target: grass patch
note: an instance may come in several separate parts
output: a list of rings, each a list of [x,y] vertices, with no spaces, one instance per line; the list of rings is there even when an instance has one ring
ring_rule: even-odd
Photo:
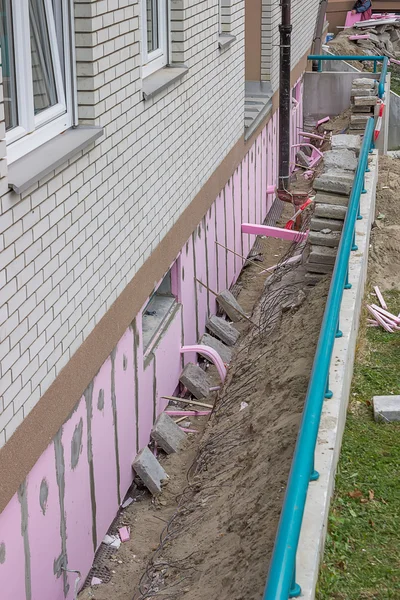
[[[371,400],[373,395],[400,394],[400,333],[388,334],[379,328],[366,328],[364,314],[352,384],[351,398],[336,479],[336,488],[330,511],[328,533],[316,596],[317,600],[400,600],[400,424],[376,424],[373,419]],[[400,309],[400,291],[385,293],[388,305],[397,315]]]

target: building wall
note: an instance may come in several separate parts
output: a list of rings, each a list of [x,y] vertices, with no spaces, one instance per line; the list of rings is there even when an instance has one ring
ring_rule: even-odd
[[[79,154],[20,196],[7,190],[7,167],[5,158],[1,159],[0,272],[3,304],[0,311],[1,351],[0,447],[5,443],[43,395],[93,329],[243,133],[244,113],[244,4],[242,0],[231,0],[231,30],[237,41],[222,53],[218,48],[218,5],[216,1],[200,0],[195,3],[173,2],[173,57],[185,62],[190,70],[182,81],[144,102],[142,98],[140,39],[140,6],[137,0],[88,0],[75,2],[79,117],[82,124],[104,126],[104,135],[89,149]],[[5,157],[4,126],[2,122],[0,129],[0,156]]]
[[[73,600],[75,575],[62,571],[60,567],[82,571],[82,582],[89,571],[94,554],[116,513],[132,481],[131,464],[138,450],[146,446],[154,419],[167,405],[162,396],[174,394],[182,367],[181,344],[189,345],[195,343],[204,331],[206,319],[216,310],[215,299],[196,279],[215,291],[226,289],[235,281],[242,267],[242,260],[237,255],[246,256],[255,238],[241,232],[241,222],[262,222],[272,204],[274,195],[267,193],[267,187],[275,185],[277,178],[277,111],[255,141],[176,258],[176,287],[178,301],[149,350],[143,351],[142,326],[143,307],[84,393],[71,414],[28,475],[0,517],[0,555],[5,557],[0,564],[0,586],[4,600]],[[298,124],[302,122],[302,81],[298,81],[294,95],[300,100],[292,115],[293,143],[297,143]],[[216,245],[216,241],[235,251],[237,256]]]
[[[279,25],[281,22],[281,13],[280,4],[274,0],[262,0],[262,53],[261,76],[262,80],[267,81],[271,81],[273,91],[277,90],[279,86],[279,59],[280,53],[279,46],[280,42]],[[312,43],[319,6],[319,0],[292,0],[292,11],[291,16],[293,29],[292,32],[292,68],[297,64],[300,59],[310,48]]]

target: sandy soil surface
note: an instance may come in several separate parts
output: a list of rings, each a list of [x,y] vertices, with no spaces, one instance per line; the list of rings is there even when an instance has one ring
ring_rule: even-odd
[[[289,243],[269,238],[260,240],[262,262],[249,264],[243,269],[239,282],[239,301],[246,312],[253,315],[254,327],[246,320],[240,324],[242,336],[223,389],[219,394],[211,419],[192,419],[192,425],[202,433],[188,439],[186,448],[177,455],[161,457],[161,462],[171,478],[159,499],[154,500],[144,491],[137,493],[136,501],[120,513],[117,526],[129,525],[132,538],[104,562],[111,580],[85,589],[79,596],[79,600],[141,600],[150,597],[196,600],[217,597],[221,600],[259,599],[262,594],[278,521],[329,284],[328,279],[311,289],[304,286],[304,270],[302,265],[271,277],[266,288],[267,274],[260,271],[278,262],[290,249]],[[287,288],[290,293],[285,311],[274,315],[274,328],[264,314],[271,306],[284,303],[282,294]],[[288,204],[281,219],[282,226],[292,214],[294,209]]]
[[[376,217],[372,232],[370,256],[369,278],[372,285],[377,285],[383,290],[394,288],[399,289],[400,285],[400,206],[399,198],[400,182],[400,160],[387,157],[379,157],[379,176],[376,205]]]

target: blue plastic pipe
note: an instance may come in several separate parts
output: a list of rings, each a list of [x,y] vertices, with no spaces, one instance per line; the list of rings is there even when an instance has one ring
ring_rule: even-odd
[[[381,70],[378,91],[379,98],[382,98],[384,94],[387,73],[388,63],[388,57],[384,56],[367,56],[363,55],[359,56],[349,55],[309,55],[308,60],[318,61],[319,66],[318,70],[321,71],[322,69],[322,61],[342,60],[347,61],[374,61],[374,73],[376,70],[376,65],[378,61],[382,63],[382,68]]]
[[[355,176],[332,278],[319,337],[300,427],[282,510],[263,600],[287,600],[294,587],[293,576],[295,569],[296,556],[308,487],[314,463],[314,454],[334,343],[338,325],[342,296],[347,276],[350,253],[353,243],[353,237],[365,172],[368,165],[368,155],[372,144],[374,125],[374,119],[370,118],[367,123],[359,160]],[[298,586],[292,596],[300,594]]]

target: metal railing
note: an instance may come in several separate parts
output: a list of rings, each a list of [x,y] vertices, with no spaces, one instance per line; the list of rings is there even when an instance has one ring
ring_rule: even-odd
[[[362,55],[358,56],[350,55],[331,55],[309,55],[307,60],[318,61],[318,71],[322,72],[322,61],[333,61],[341,60],[350,62],[353,61],[369,61],[374,63],[374,73],[377,73],[377,63],[382,61],[382,66],[380,74],[380,79],[378,89],[379,98],[383,98],[385,87],[388,65],[388,57],[384,56],[368,56]]]
[[[348,280],[348,265],[351,251],[358,250],[355,241],[355,228],[356,220],[361,218],[360,211],[361,194],[365,192],[364,180],[368,165],[368,155],[373,146],[374,119],[370,118],[367,123],[338,250],[309,383],[300,427],[297,439],[272,557],[263,600],[285,600],[301,595],[301,588],[296,582],[295,566],[296,556],[309,482],[317,480],[319,475],[314,468],[314,456],[324,399],[332,397],[329,387],[329,370],[335,338],[342,336],[339,326],[339,317],[342,298],[344,289],[349,289],[351,285]]]

